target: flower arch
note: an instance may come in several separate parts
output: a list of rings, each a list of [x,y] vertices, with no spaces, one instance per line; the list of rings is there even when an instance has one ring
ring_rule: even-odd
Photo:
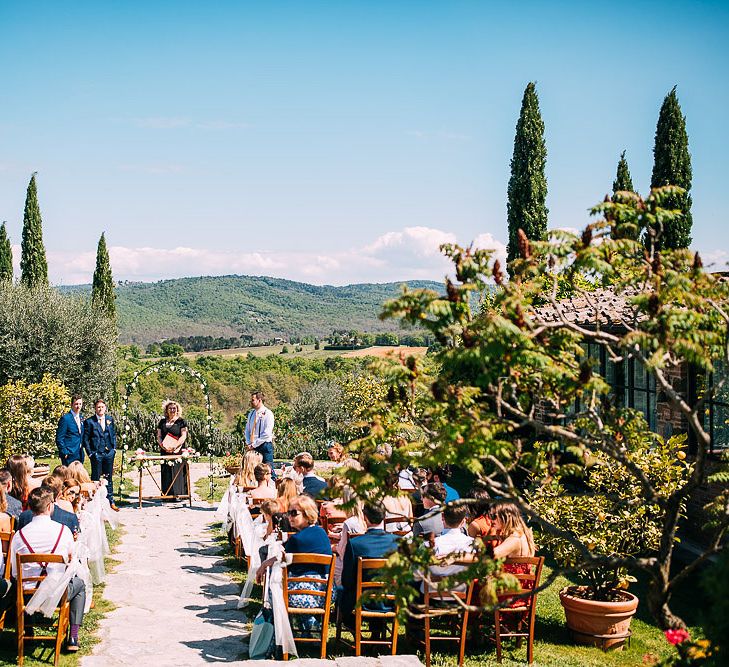
[[[202,447],[202,454],[207,453],[209,461],[209,497],[213,496],[214,491],[213,456],[213,449],[211,445],[212,431],[212,408],[207,383],[204,377],[200,372],[193,369],[178,360],[161,360],[152,363],[136,371],[131,381],[126,384],[122,407],[120,437],[122,445],[122,457],[119,486],[120,495],[124,490],[126,485],[124,475],[128,460],[130,428],[128,413],[129,399],[136,387],[141,376],[148,376],[159,372],[163,369],[189,376],[192,380],[198,382],[205,398],[206,410],[206,421],[204,431],[201,435]]]

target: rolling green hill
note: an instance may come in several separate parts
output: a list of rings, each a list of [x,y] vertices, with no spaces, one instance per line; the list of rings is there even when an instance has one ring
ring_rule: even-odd
[[[350,329],[373,332],[395,330],[398,325],[394,322],[382,322],[378,318],[383,302],[399,294],[402,283],[358,284],[339,287],[318,286],[270,277],[222,276],[186,278],[148,283],[123,283],[117,287],[117,305],[121,342],[143,344],[170,337],[199,335],[228,336],[250,335],[262,340],[277,336],[283,337],[311,335],[322,337],[337,329]],[[442,287],[439,283],[427,281],[407,281],[410,288],[428,288],[440,291]],[[76,289],[90,289],[85,285]]]

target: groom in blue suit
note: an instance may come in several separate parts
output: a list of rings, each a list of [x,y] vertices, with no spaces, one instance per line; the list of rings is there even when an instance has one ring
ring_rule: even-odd
[[[67,413],[63,414],[59,420],[56,435],[56,441],[62,465],[67,466],[72,462],[77,460],[83,463],[84,459],[84,452],[82,446],[82,442],[84,427],[84,418],[81,414],[81,409],[83,405],[83,401],[82,397],[78,395],[74,395],[71,400],[71,410]]]
[[[115,422],[112,416],[106,413],[106,404],[104,400],[99,398],[94,403],[95,414],[86,420],[84,430],[84,448],[89,456],[91,464],[91,478],[95,481],[100,480],[102,475],[107,480],[107,496],[113,510],[119,511],[115,504],[113,494],[113,466],[115,454],[116,442]]]

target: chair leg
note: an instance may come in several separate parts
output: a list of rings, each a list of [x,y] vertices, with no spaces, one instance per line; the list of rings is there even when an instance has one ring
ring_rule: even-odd
[[[392,655],[396,655],[397,649],[397,645],[399,630],[399,621],[397,616],[393,619],[392,642]]]
[[[17,660],[19,667],[22,667],[24,660],[24,653],[25,625],[24,612],[21,611],[18,615],[16,632],[17,634],[17,642],[18,646],[17,650],[18,656]]]
[[[362,626],[361,628],[362,619],[360,614],[357,614],[355,618],[355,626],[353,630],[354,635],[355,647],[355,656],[360,658],[361,652],[361,640]]]
[[[500,627],[501,619],[499,610],[495,610],[495,632],[496,648],[497,662],[501,663],[502,659],[501,632],[501,625]]]
[[[462,667],[463,665],[465,653],[465,646],[468,628],[469,612],[465,610],[462,625],[460,641],[459,654],[458,667]]]
[[[425,649],[426,667],[430,667],[431,663],[431,653],[430,630],[430,617],[426,610],[424,621],[424,641]]]
[[[288,653],[283,653],[282,657],[283,661],[288,661]]]

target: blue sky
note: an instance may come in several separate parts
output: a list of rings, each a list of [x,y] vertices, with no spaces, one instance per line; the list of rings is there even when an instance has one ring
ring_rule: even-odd
[[[506,238],[506,192],[515,125],[525,84],[536,81],[547,133],[550,227],[581,227],[588,219],[586,210],[610,189],[620,152],[625,149],[637,189],[648,191],[656,119],[663,98],[675,83],[687,122],[693,163],[694,247],[722,266],[729,258],[725,195],[729,150],[726,111],[729,106],[729,5],[717,2],[610,3],[480,2],[144,2],[0,2],[0,220],[7,220],[12,242],[20,242],[24,196],[30,174],[36,170],[51,277],[57,283],[90,282],[98,236],[106,230],[115,278],[139,280],[202,274],[267,274],[318,283],[343,283],[442,277],[447,267],[437,253],[437,244],[448,239],[501,248]]]

